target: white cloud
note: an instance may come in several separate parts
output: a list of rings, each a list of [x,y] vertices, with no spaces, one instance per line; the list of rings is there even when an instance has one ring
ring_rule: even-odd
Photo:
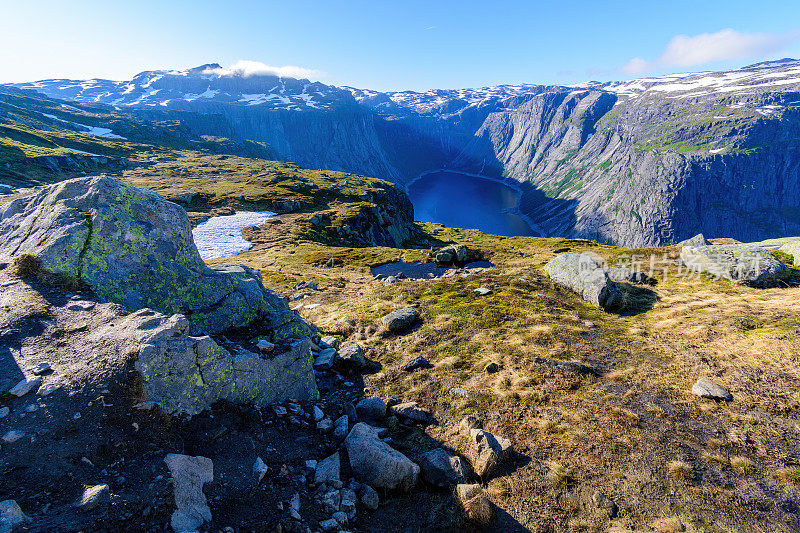
[[[261,75],[273,75],[286,78],[311,79],[318,79],[324,76],[324,73],[314,70],[296,66],[290,66],[274,67],[257,61],[241,60],[226,68],[207,69],[202,73],[207,74],[213,74],[221,76],[238,76],[247,77]]]
[[[759,33],[744,33],[729,29],[724,29],[714,33],[706,33],[693,36],[677,35],[671,39],[660,56],[651,62],[639,57],[633,58],[619,69],[625,73],[636,74],[661,68],[678,67],[692,67],[718,61],[734,60],[762,56],[778,52],[797,40],[800,36],[796,31],[781,34]]]

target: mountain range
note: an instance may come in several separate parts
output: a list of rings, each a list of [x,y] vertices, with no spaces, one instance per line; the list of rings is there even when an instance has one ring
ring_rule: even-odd
[[[16,88],[87,105],[153,124],[175,124],[185,137],[230,139],[239,148],[246,142],[277,157],[305,166],[364,174],[406,185],[424,171],[443,168],[516,181],[523,191],[519,209],[542,236],[579,237],[628,246],[654,246],[676,242],[697,233],[753,240],[800,233],[800,60],[784,59],[721,72],[689,73],[619,82],[590,82],[569,86],[543,85],[503,85],[476,89],[382,92],[269,75],[242,76],[213,63],[186,70],[144,71],[128,81],[55,79],[16,84]],[[123,134],[108,127],[110,135]]]

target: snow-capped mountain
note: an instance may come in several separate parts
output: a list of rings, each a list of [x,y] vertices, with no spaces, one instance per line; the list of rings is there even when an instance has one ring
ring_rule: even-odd
[[[761,236],[800,232],[800,60],[784,59],[721,72],[685,73],[616,82],[590,82],[568,86],[508,85],[470,89],[383,92],[268,75],[244,75],[210,64],[186,70],[144,72],[127,81],[94,80],[48,80],[16,85],[57,98],[111,105],[153,120],[174,119],[191,133],[266,143],[282,157],[310,167],[344,170],[406,183],[423,171],[443,167],[517,180],[524,190],[521,209],[548,234],[587,237],[620,244],[640,246],[671,242],[702,232],[758,241]]]

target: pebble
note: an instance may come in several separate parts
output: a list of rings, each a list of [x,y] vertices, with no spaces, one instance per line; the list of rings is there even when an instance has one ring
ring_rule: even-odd
[[[326,532],[334,531],[339,529],[339,524],[336,519],[331,518],[320,522],[319,524],[321,529]]]
[[[260,457],[257,457],[255,462],[253,466],[253,473],[258,479],[259,484],[265,475],[268,471],[268,467]]]
[[[42,380],[41,377],[37,377],[33,378],[24,378],[8,391],[12,395],[18,397],[23,396],[32,390],[40,385]]]
[[[39,396],[45,397],[51,394],[59,388],[56,384],[52,383],[47,383],[39,388],[37,392]]]
[[[490,294],[492,292],[489,288],[481,287],[479,288],[474,289],[474,293],[475,292],[480,295],[483,296]]]
[[[318,422],[317,425],[317,429],[323,432],[327,432],[331,430],[333,427],[333,423],[330,419],[326,417]]]
[[[349,428],[349,420],[347,415],[343,415],[334,422],[334,430],[333,434],[334,438],[339,439],[344,439],[347,435]]]
[[[33,370],[33,372],[36,376],[43,374],[51,370],[51,366],[49,362],[43,362],[39,364],[38,363],[37,367]]]
[[[318,406],[314,406],[313,411],[313,415],[315,423],[316,422],[318,422],[324,418],[324,413]]]
[[[10,430],[3,435],[2,439],[4,443],[10,444],[15,442],[24,436],[24,432],[15,430]]]
[[[286,416],[287,412],[286,408],[283,407],[283,406],[275,405],[272,407],[277,417],[282,417]]]
[[[275,347],[275,344],[268,341],[262,339],[257,342],[256,345],[260,352],[264,353],[268,353],[273,351]]]
[[[4,407],[0,408],[0,418],[4,418],[10,414],[10,408],[6,406],[7,407]]]
[[[75,505],[80,511],[89,511],[94,509],[109,498],[109,486],[105,484],[100,485],[90,486],[86,487],[79,501]]]

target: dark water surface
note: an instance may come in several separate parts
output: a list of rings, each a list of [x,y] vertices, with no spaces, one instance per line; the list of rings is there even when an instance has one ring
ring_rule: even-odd
[[[505,236],[530,235],[537,235],[523,219],[512,211],[516,207],[520,194],[515,190],[497,181],[453,172],[442,171],[425,175],[410,185],[409,196],[414,206],[416,220],[427,222],[437,222],[449,227],[479,229],[485,233]]]

